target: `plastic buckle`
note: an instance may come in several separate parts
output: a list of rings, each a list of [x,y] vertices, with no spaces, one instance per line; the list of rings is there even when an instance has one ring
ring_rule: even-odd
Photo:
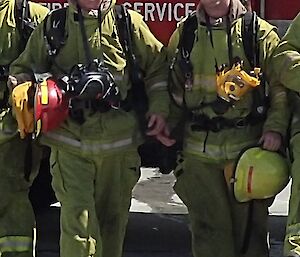
[[[210,120],[210,129],[211,131],[216,133],[217,132],[222,131],[220,130],[224,129],[225,125],[225,118],[221,117],[215,117],[211,119]]]
[[[246,127],[248,123],[246,118],[239,118],[241,119],[237,119],[235,122],[235,127],[238,128],[242,128]]]

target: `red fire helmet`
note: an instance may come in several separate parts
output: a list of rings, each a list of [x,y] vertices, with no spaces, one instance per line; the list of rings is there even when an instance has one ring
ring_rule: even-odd
[[[37,136],[41,130],[44,134],[45,133],[54,129],[58,127],[68,116],[69,103],[69,99],[65,95],[63,91],[58,86],[56,81],[51,79],[47,79],[42,81],[42,82],[37,84],[34,99],[34,110],[35,132]]]

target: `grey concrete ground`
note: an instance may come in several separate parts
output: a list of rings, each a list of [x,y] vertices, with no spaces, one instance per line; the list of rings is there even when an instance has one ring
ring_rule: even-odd
[[[173,191],[172,186],[174,182],[174,178],[172,174],[168,175],[162,175],[152,171],[146,170],[134,191],[131,210],[124,247],[124,257],[192,257],[190,250],[190,234],[188,228],[186,217],[187,212],[185,207]],[[37,232],[38,240],[36,257],[59,257],[59,207],[52,207],[50,211],[42,212],[37,216],[37,227],[39,228]],[[276,201],[270,209],[269,229],[270,233],[270,257],[282,257],[282,241],[283,241],[287,209],[287,201],[289,192],[289,187],[276,197]]]

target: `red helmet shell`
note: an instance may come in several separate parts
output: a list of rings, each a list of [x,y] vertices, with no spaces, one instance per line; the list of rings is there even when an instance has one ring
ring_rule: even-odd
[[[58,86],[56,81],[51,79],[47,79],[41,83],[37,84],[35,95],[34,110],[34,116],[36,127],[38,127],[37,123],[41,122],[41,132],[45,133],[52,130],[57,128],[68,116],[69,104],[69,100]]]

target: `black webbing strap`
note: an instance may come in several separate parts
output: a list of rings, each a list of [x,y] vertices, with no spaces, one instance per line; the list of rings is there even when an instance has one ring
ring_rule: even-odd
[[[244,50],[246,57],[249,62],[252,69],[256,67],[260,67],[260,50],[258,36],[259,27],[257,14],[254,12],[248,12],[243,16],[242,27],[242,34]],[[269,97],[267,96],[266,87],[265,83],[264,76],[260,76],[261,83],[259,87],[252,92],[253,98],[252,111],[252,115],[260,118],[264,117],[265,118],[267,110],[269,106]]]
[[[30,180],[30,177],[32,170],[33,165],[32,164],[33,155],[32,150],[32,136],[30,133],[29,136],[28,134],[24,140],[26,145],[25,155],[24,164],[24,177],[27,182],[31,181]]]
[[[65,44],[65,43],[67,36],[65,32],[66,16],[67,10],[66,6],[65,8],[62,8],[51,11],[45,18],[43,23],[43,27],[44,37],[46,45],[48,55],[52,63],[64,74],[69,74],[63,68],[58,65],[55,59],[55,58],[59,53],[61,49]]]
[[[65,43],[66,36],[65,35],[65,30],[66,16],[67,8],[61,8],[52,11],[46,16],[43,24],[44,26],[43,30],[44,32],[44,36],[46,40],[48,51],[49,56],[56,56]],[[48,21],[50,17],[50,21],[48,23]]]
[[[197,21],[196,12],[192,12],[192,14],[191,12],[185,21],[184,20],[182,32],[178,45],[178,48],[180,51],[183,59],[189,57],[193,47],[195,38],[195,32],[197,29],[198,25]]]
[[[243,43],[245,54],[251,66],[251,68],[258,67],[259,65],[259,48],[257,35],[258,27],[258,23],[257,16],[255,12],[246,12],[244,16],[242,22],[242,33]]]
[[[141,133],[144,137],[147,129],[147,121],[145,116],[148,110],[148,97],[146,93],[144,82],[144,75],[140,67],[137,59],[133,49],[134,43],[132,36],[133,35],[132,28],[132,24],[130,15],[128,11],[124,5],[116,5],[115,10],[118,33],[120,40],[122,46],[126,56],[126,59],[129,64],[129,72],[132,85],[131,89],[128,92],[127,98],[124,101],[121,106],[124,106],[124,109],[128,108],[128,109],[132,108],[135,112],[137,117]]]
[[[31,19],[30,14],[30,10],[28,0],[16,0],[15,6],[16,6],[15,10],[15,14],[16,26],[19,32],[21,39],[19,43],[21,50],[25,49],[26,43],[34,29],[36,28],[37,24],[34,20]]]
[[[182,72],[185,79],[184,92],[186,88],[191,88],[192,84],[193,74],[193,67],[190,61],[190,54],[192,50],[194,44],[195,38],[195,31],[197,30],[198,24],[196,14],[196,12],[192,12],[184,22],[182,32],[179,41],[177,49],[178,49],[181,55],[181,57],[179,63]],[[184,104],[185,106],[185,101]]]

